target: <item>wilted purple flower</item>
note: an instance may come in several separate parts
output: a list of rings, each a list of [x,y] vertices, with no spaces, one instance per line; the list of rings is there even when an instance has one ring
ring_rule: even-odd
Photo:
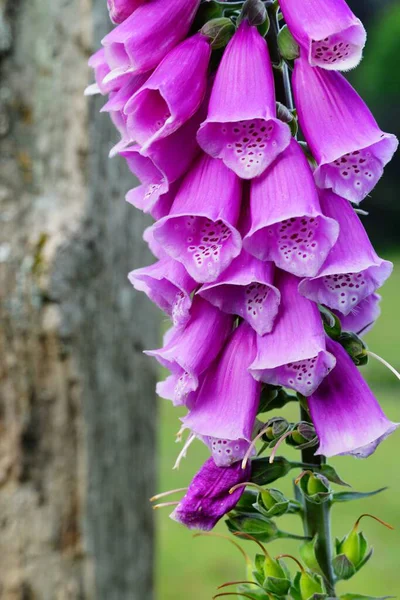
[[[197,529],[208,531],[212,529],[222,517],[235,507],[244,492],[244,487],[238,488],[230,495],[229,490],[236,485],[248,481],[251,473],[250,461],[244,470],[239,462],[227,468],[221,468],[215,465],[214,460],[210,457],[201,468],[192,481],[186,494],[179,504],[170,516],[174,520],[191,529]]]
[[[111,20],[116,24],[121,23],[133,13],[145,0],[107,0],[108,8]]]
[[[324,215],[336,220],[341,228],[338,240],[328,256],[317,277],[303,280],[299,286],[299,292],[311,300],[325,305],[346,315],[365,298],[382,286],[393,270],[393,266],[391,262],[383,260],[378,257],[358,216],[348,202],[329,191],[325,191],[320,195],[321,207]]]
[[[232,441],[243,440],[250,442],[252,438],[252,434],[260,398],[261,384],[252,377],[248,369],[256,353],[256,332],[244,321],[232,334],[218,358],[206,373],[202,385],[198,390],[193,408],[182,420],[185,426],[198,436],[205,436],[221,440]],[[226,458],[229,462],[232,450],[227,444]]]
[[[211,95],[207,119],[202,125],[198,134],[198,141],[201,147],[212,156],[221,159],[242,178],[250,179],[262,173],[289,143],[291,135],[288,126],[276,118],[276,107],[273,74],[267,44],[256,28],[251,26],[245,19],[241,24],[225,51],[218,69]]]
[[[208,38],[199,33],[181,43],[168,54],[143,85],[125,104],[124,111],[128,117],[127,122],[127,127],[130,137],[145,147],[149,146],[152,141],[166,137],[178,129],[197,111],[206,93],[208,65],[211,53],[211,48]]]
[[[321,70],[317,67],[312,68],[305,59],[300,58],[295,61],[293,80],[293,88],[300,125],[306,140],[318,164],[314,175],[317,185],[321,188],[332,188],[335,193],[357,204],[372,190],[382,175],[384,166],[390,161],[398,145],[396,136],[381,131],[369,109],[357,93],[340,73]]]
[[[198,285],[188,274],[182,264],[167,257],[147,267],[137,269],[129,273],[129,279],[136,290],[143,291],[157,306],[171,317],[174,325],[183,325],[188,321],[190,314],[190,310],[192,303],[191,294]]]
[[[335,368],[322,383],[318,389],[308,400],[311,415],[320,443],[317,454],[322,454],[328,457],[343,454],[353,454],[363,459],[373,453],[379,444],[399,426],[388,420],[371,391],[350,357],[340,344],[328,339],[327,344],[328,350],[336,357],[337,363]]]
[[[243,251],[213,283],[204,284],[197,293],[225,312],[240,316],[250,324],[260,336],[271,331],[278,311],[280,300],[280,292],[273,284],[275,267],[273,263],[261,261],[244,251]]]
[[[224,313],[200,297],[196,297],[191,308],[190,317],[185,327],[176,327],[167,332],[164,341],[164,347],[160,349],[146,352],[149,356],[154,356],[161,364],[172,372],[175,381],[174,404],[185,404],[185,400],[189,393],[198,389],[200,375],[205,372],[217,356],[225,341],[232,329],[233,317]]]
[[[361,60],[363,50],[366,40],[366,32],[361,22],[352,12],[344,0],[309,0],[300,4],[297,0],[280,0],[280,7],[290,31],[305,52],[310,65],[332,70],[348,70],[357,66]]]
[[[250,366],[251,373],[257,380],[274,385],[282,385],[293,389],[306,396],[311,395],[335,365],[335,359],[333,355],[326,351],[325,334],[322,322],[317,305],[298,294],[298,279],[292,275],[281,272],[276,279],[276,284],[281,293],[281,303],[279,312],[273,331],[257,340],[257,355],[254,361]]]
[[[241,237],[236,228],[240,210],[241,198],[241,184],[237,176],[220,161],[203,154],[197,161],[183,181],[176,196],[169,215],[153,225],[152,230],[155,239],[169,255],[183,264],[191,276],[198,282],[214,281],[240,252],[242,244]]]
[[[334,311],[339,318],[340,319],[343,331],[348,331],[356,333],[358,335],[365,335],[373,326],[381,313],[379,304],[381,299],[381,296],[377,294],[372,294],[363,300],[355,307],[351,311],[347,316],[343,315],[338,311]]]
[[[310,168],[302,150],[296,141],[292,140],[289,146],[262,176],[251,182],[250,214],[248,218],[250,222],[250,228],[243,241],[244,247],[247,251],[262,260],[274,261],[277,266],[298,276],[309,276],[316,275],[338,237],[338,225],[334,220],[324,216],[321,211],[317,192]]]

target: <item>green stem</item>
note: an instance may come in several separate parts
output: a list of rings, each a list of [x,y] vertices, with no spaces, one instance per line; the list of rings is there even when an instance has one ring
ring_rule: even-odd
[[[332,565],[333,553],[332,549],[331,526],[330,512],[331,506],[330,502],[319,504],[312,503],[305,499],[303,520],[305,535],[313,537],[317,535],[317,540],[315,549],[318,562],[325,579],[328,594],[333,597],[335,596],[335,578]],[[309,448],[302,451],[302,461],[318,468],[325,464],[325,458],[321,456],[314,456],[315,448]],[[305,410],[301,408],[301,420],[310,422],[309,416]]]

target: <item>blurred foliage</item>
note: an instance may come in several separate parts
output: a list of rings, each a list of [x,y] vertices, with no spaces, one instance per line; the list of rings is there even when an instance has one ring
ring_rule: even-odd
[[[377,1],[373,0],[351,0],[349,4],[356,14],[364,20],[368,34],[368,38],[363,61],[359,67],[348,74],[348,78],[369,106],[382,129],[400,136],[400,71],[398,64],[400,53],[400,3],[396,0]],[[393,247],[399,245],[400,207],[398,200],[398,190],[400,183],[400,155],[398,152],[391,163],[386,167],[384,176],[369,198],[364,201],[362,207],[371,212],[371,217],[363,221],[375,243],[380,247]]]

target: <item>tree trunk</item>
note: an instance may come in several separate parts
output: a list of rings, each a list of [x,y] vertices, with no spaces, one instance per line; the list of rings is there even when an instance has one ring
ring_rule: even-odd
[[[86,61],[109,26],[105,0],[0,0],[0,320],[0,600],[152,600],[152,519],[148,499],[154,489],[155,402],[153,366],[141,351],[158,343],[158,319],[149,302],[135,293],[126,280],[128,270],[151,261],[141,239],[145,220],[124,202],[123,195],[136,183],[121,159],[108,160],[107,154],[117,137],[106,115],[98,115],[101,98],[88,103],[82,94],[90,78]]]

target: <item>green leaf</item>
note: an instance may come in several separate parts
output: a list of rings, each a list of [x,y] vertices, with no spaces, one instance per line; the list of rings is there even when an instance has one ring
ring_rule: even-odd
[[[341,479],[337,473],[337,472],[333,466],[326,464],[318,468],[318,471],[327,478],[330,482],[335,483],[342,486],[351,487],[350,485]]]
[[[387,600],[391,598],[396,598],[393,596],[375,597],[364,595],[352,593],[347,593],[347,594],[340,596],[340,600]]]
[[[336,503],[362,499],[374,496],[388,489],[389,488],[385,487],[371,492],[352,492],[354,491],[334,492],[332,501]]]

